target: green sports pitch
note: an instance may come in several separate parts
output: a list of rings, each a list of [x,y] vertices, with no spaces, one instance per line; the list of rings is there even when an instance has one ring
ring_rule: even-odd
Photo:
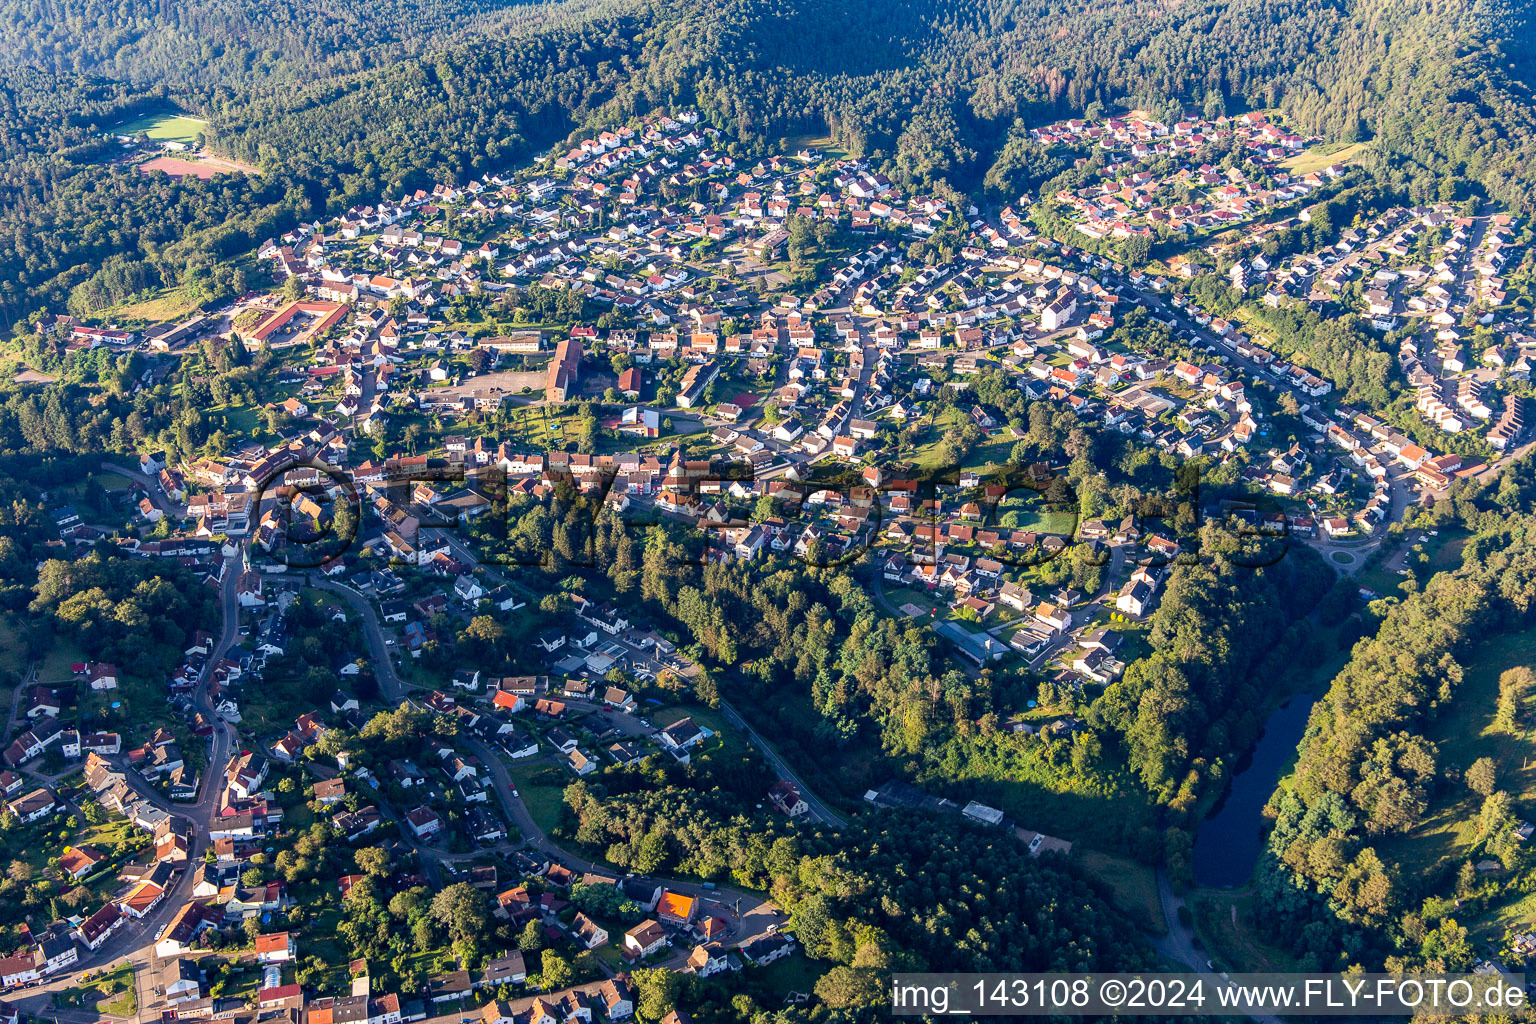
[[[114,134],[137,137],[141,133],[153,140],[192,143],[198,135],[207,131],[207,121],[173,113],[158,113],[127,120],[111,129]]]

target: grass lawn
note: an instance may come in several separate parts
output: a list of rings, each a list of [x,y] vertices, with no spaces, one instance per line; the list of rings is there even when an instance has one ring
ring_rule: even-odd
[[[264,735],[286,729],[298,712],[292,710],[300,704],[282,693],[252,691],[242,695],[241,705],[242,729],[253,735]]]
[[[943,415],[929,421],[923,421],[924,430],[915,446],[901,453],[901,457],[912,461],[918,469],[934,472],[945,470],[974,469],[979,471],[1007,467],[1017,440],[1005,426],[978,443],[965,455],[958,465],[944,465],[939,456],[939,445],[948,430],[970,422],[969,417],[957,407],[946,410]],[[1030,497],[1026,489],[1014,490],[1004,504],[1005,506]]]
[[[1353,579],[1361,587],[1369,590],[1379,595],[1401,597],[1400,585],[1407,577],[1378,568],[1361,570]]]
[[[63,990],[55,996],[55,1006],[73,1007],[126,1017],[136,1016],[138,1009],[137,989],[133,966],[125,962],[112,970],[101,974],[86,974],[82,979],[85,984]]]
[[[218,987],[220,997],[253,1000],[262,980],[262,970],[254,963],[236,963],[228,959],[222,960],[216,972],[210,970],[210,980]],[[224,965],[228,965],[228,971],[224,970]]]
[[[684,718],[691,718],[699,725],[712,731],[723,740],[729,738],[734,732],[717,713],[694,705],[676,705],[658,710],[647,716],[657,728],[665,728]]]
[[[134,136],[142,133],[152,140],[192,143],[198,135],[206,132],[208,125],[206,121],[169,112],[161,112],[140,117],[123,123],[112,129],[115,134]]]
[[[73,679],[71,665],[86,660],[85,653],[78,643],[67,637],[55,637],[54,641],[39,667],[39,681],[45,684]]]
[[[1134,621],[1122,613],[1115,611],[1108,611],[1105,625],[1123,635],[1123,646],[1118,657],[1127,665],[1151,654],[1152,649],[1148,637],[1150,630],[1150,622],[1146,620]]]
[[[1399,585],[1407,578],[1397,571],[1403,567],[1409,568],[1422,585],[1439,572],[1453,570],[1461,565],[1463,549],[1470,535],[1458,527],[1447,527],[1438,529],[1436,537],[1423,530],[1410,530],[1397,549],[1378,566],[1363,570],[1355,576],[1360,584],[1378,593],[1389,596],[1398,595]]]
[[[818,151],[818,156],[822,159],[841,159],[847,156],[846,151],[834,145],[828,135],[797,134],[781,138],[782,152],[793,154],[803,147]]]
[[[8,614],[0,617],[0,671],[12,673],[18,680],[26,668],[26,664],[20,631],[14,617]]]
[[[207,411],[212,415],[223,417],[226,431],[234,432],[243,438],[266,434],[266,426],[260,410],[251,406],[236,406],[226,405],[212,408]]]
[[[413,950],[405,956],[405,971],[421,971],[431,975],[444,970],[451,970],[454,962],[451,948],[444,946],[425,951]]]
[[[132,486],[132,482],[128,477],[116,472],[105,471],[90,474],[90,478],[105,490],[119,490],[126,489]]]
[[[1255,936],[1261,934],[1253,918],[1253,903],[1255,898],[1250,892],[1201,893],[1191,896],[1187,901],[1193,914],[1195,930],[1217,967],[1229,971],[1282,972],[1298,970],[1295,960],[1285,953],[1258,940]]]
[[[92,845],[112,846],[119,842],[142,840],[145,834],[125,818],[116,818],[97,824],[86,824],[70,844],[76,846]]]
[[[317,820],[315,815],[306,802],[301,801],[284,810],[284,822],[286,827],[296,832],[305,831]]]
[[[783,996],[791,992],[810,993],[823,971],[816,963],[801,953],[797,952],[766,967],[749,968],[751,978],[776,994]]]
[[[533,781],[534,777],[551,767],[562,772],[566,771],[552,761],[539,757],[505,762],[518,793],[534,822],[545,832],[549,832],[559,823],[562,814],[564,782],[556,785]]]
[[[1117,905],[1143,929],[1158,935],[1165,934],[1166,929],[1156,887],[1155,873],[1151,867],[1125,857],[1085,848],[1078,851],[1078,860],[1085,869],[1111,889]]]
[[[338,929],[342,919],[339,908],[328,906],[317,914],[306,931],[302,951],[305,956],[314,955],[327,965],[327,971],[322,988],[329,990],[346,987],[350,977],[348,972],[349,954],[345,945],[338,935]]]
[[[1400,552],[1403,564],[1422,582],[1427,582],[1430,577],[1440,572],[1453,570],[1462,564],[1462,552],[1470,536],[1465,530],[1459,527],[1445,527],[1437,530],[1437,536],[1431,536],[1427,531],[1419,530],[1408,531],[1412,539],[1405,541]],[[1415,547],[1421,548],[1416,553]]]
[[[1003,526],[1046,534],[1070,537],[1075,535],[1079,517],[1075,514],[1063,512],[1037,513],[1019,512],[1014,519],[1015,513],[1005,513],[1000,519]]]
[[[615,972],[627,969],[627,964],[622,956],[620,946],[611,940],[610,943],[594,951],[596,957]],[[622,941],[622,928],[617,933],[610,929],[610,935],[618,935]]]
[[[696,705],[677,705],[660,709],[645,716],[658,728],[664,728],[684,718],[692,718],[696,724],[714,734],[710,739],[695,748],[694,753],[713,750],[726,751],[738,751],[745,740],[741,733],[725,721],[719,713]]]
[[[136,986],[131,986],[116,998],[106,1002],[98,1003],[98,1010],[108,1015],[124,1017],[136,1017],[138,1012],[138,1000]]]
[[[1461,528],[1441,528],[1436,537],[1426,536],[1424,540],[1425,553],[1429,555],[1428,569],[1433,573],[1453,570],[1463,563],[1463,551],[1471,535]]]
[[[886,584],[885,593],[888,601],[898,609],[909,604],[919,609],[925,616],[940,609],[948,613],[947,603],[941,600],[933,593],[921,588],[897,586]]]
[[[959,426],[965,415],[952,408],[944,411],[943,415],[921,421],[924,429],[916,446],[901,453],[901,457],[911,461],[918,470],[935,471],[946,469],[957,469],[961,467],[943,465],[943,460],[939,456],[939,444],[947,430],[953,426]]]
[[[1004,467],[1010,462],[1013,450],[1018,441],[1010,433],[1006,432],[997,439],[977,444],[963,461],[966,468],[984,469],[989,466]]]

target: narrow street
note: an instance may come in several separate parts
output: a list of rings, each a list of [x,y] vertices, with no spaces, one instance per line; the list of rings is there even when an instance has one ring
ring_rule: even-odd
[[[214,665],[225,656],[238,637],[238,603],[236,592],[240,561],[239,555],[225,560],[219,599],[222,616],[222,629],[193,694],[194,706],[215,723],[206,768],[199,781],[199,801],[190,805],[174,805],[142,782],[132,770],[124,773],[136,790],[148,796],[154,805],[195,823],[186,865],[158,908],[144,919],[127,923],[95,952],[83,951],[75,969],[11,996],[11,1002],[31,1013],[49,1009],[53,993],[74,986],[83,972],[123,962],[134,964],[139,981],[142,1012],[147,1009],[143,995],[147,990],[146,970],[154,970],[153,944],[161,929],[190,898],[196,865],[202,862],[209,825],[216,819],[223,768],[229,757],[233,730],[215,716],[208,692]],[[95,1020],[98,1015],[60,1009],[61,1020]]]
[[[75,986],[83,973],[127,962],[135,968],[142,1020],[157,1019],[161,1008],[153,991],[153,979],[161,963],[154,953],[154,941],[170,918],[190,900],[195,866],[203,860],[209,826],[217,819],[223,767],[232,751],[236,731],[214,715],[207,688],[215,665],[238,639],[239,610],[236,592],[241,557],[227,558],[220,593],[223,627],[194,694],[194,705],[215,722],[208,767],[201,778],[198,802],[176,806],[130,771],[125,773],[134,789],[155,806],[197,823],[186,868],[157,910],[142,921],[129,922],[97,951],[83,956],[73,970],[13,994],[10,1000],[20,1009],[71,1024],[90,1024],[100,1018],[96,1012],[51,1007],[53,994]],[[503,760],[487,742],[466,735],[462,741],[491,773],[497,801],[507,819],[518,827],[524,841],[499,843],[470,854],[454,855],[427,845],[411,842],[434,885],[443,883],[440,864],[525,846],[578,872],[612,870],[562,848],[539,827],[520,800]],[[684,880],[655,877],[655,881],[673,891],[697,898],[711,915],[726,917],[731,926],[727,937],[737,945],[767,934],[786,920],[775,904],[756,894]],[[337,593],[361,613],[382,694],[390,701],[404,700],[415,687],[402,680],[394,669],[372,603],[345,586],[317,579],[312,584]],[[805,796],[822,820],[842,822],[807,790]],[[662,965],[680,967],[688,954],[681,950]],[[726,714],[739,722],[733,709]],[[761,743],[754,731],[742,726]]]
[[[1152,939],[1153,948],[1166,959],[1181,964],[1194,972],[1212,974],[1212,984],[1224,984],[1214,973],[1209,956],[1201,951],[1198,938],[1192,926],[1184,924],[1178,912],[1186,907],[1186,900],[1175,892],[1166,871],[1160,867],[1155,871],[1159,901],[1167,930],[1167,935]],[[1248,1014],[1248,1018],[1263,1024],[1281,1024],[1281,1018],[1273,1015]]]

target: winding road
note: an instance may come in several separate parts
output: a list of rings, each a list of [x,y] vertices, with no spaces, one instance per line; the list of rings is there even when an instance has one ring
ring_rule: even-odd
[[[1199,941],[1192,927],[1181,920],[1179,913],[1186,905],[1184,898],[1176,893],[1165,870],[1159,867],[1155,873],[1159,900],[1168,934],[1151,940],[1157,952],[1167,959],[1183,965],[1193,972],[1213,973],[1213,984],[1224,984],[1213,972],[1210,959],[1200,948]],[[1281,1024],[1281,1017],[1264,1014],[1248,1014],[1249,1018],[1262,1024]]]
[[[459,740],[485,765],[492,777],[495,797],[506,818],[518,828],[528,847],[575,871],[611,873],[612,869],[563,849],[537,824],[516,792],[515,784],[502,758],[489,744],[477,737],[461,734]],[[656,881],[671,890],[717,905],[717,911],[731,919],[731,937],[737,944],[767,933],[769,926],[782,923],[785,917],[775,904],[751,893],[721,887],[709,888],[698,882],[656,877]],[[362,615],[365,637],[382,695],[391,702],[406,700],[417,687],[401,679],[394,668],[383,630],[371,602],[352,588],[311,575],[310,584],[339,595]],[[809,793],[801,791],[809,803]]]

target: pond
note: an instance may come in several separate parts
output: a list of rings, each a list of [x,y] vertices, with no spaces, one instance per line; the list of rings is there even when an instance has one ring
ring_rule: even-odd
[[[1274,791],[1281,772],[1294,753],[1303,734],[1315,697],[1301,693],[1274,710],[1252,752],[1238,762],[1230,787],[1197,830],[1193,848],[1193,871],[1198,884],[1207,887],[1235,887],[1246,883],[1256,865],[1269,824],[1261,812]]]

